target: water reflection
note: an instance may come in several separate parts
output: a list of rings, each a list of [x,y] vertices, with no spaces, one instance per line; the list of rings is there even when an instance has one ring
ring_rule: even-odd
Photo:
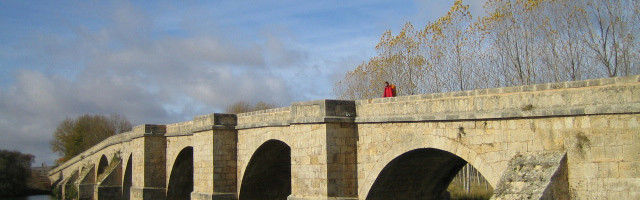
[[[32,195],[30,196],[18,197],[4,198],[0,198],[0,200],[58,200],[58,199],[52,196],[48,195]]]

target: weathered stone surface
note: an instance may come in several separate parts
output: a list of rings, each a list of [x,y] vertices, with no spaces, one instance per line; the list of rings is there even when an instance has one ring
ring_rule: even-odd
[[[568,188],[566,156],[564,152],[552,152],[545,152],[517,154],[509,161],[506,172],[502,176],[498,185],[491,199],[497,200],[503,199],[569,199]]]
[[[193,191],[189,194],[192,199],[236,199],[242,196],[243,179],[248,170],[264,167],[250,163],[262,145],[277,141],[290,148],[290,166],[278,166],[266,170],[290,169],[291,192],[287,199],[365,199],[378,179],[383,171],[396,159],[404,172],[412,172],[408,169],[428,169],[428,173],[451,168],[439,167],[431,169],[402,155],[409,152],[449,152],[443,156],[435,156],[433,162],[464,161],[474,166],[496,190],[495,199],[533,198],[538,199],[640,199],[640,169],[640,76],[614,78],[467,91],[351,101],[323,100],[294,103],[289,107],[237,114],[213,114],[197,116],[190,121],[164,125],[140,125],[129,132],[110,137],[51,171],[50,178],[60,187],[63,194],[91,198],[102,196],[100,186],[104,186],[102,191],[117,190],[111,182],[125,182],[123,199],[164,199],[176,160],[181,150],[193,148]],[[450,173],[441,172],[440,182],[414,189],[428,191],[432,196],[445,194],[439,186],[450,180]],[[412,180],[422,174],[414,172],[387,181]],[[106,165],[100,161],[103,157],[110,158],[108,166],[117,165],[113,170],[103,170]],[[429,155],[424,155],[416,160],[426,159]],[[396,195],[383,190],[390,197]]]

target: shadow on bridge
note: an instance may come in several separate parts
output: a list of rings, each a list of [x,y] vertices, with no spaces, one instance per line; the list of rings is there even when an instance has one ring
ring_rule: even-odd
[[[133,155],[131,154],[128,159],[124,173],[123,181],[122,186],[123,186],[122,190],[121,199],[124,200],[130,200],[130,193],[132,185],[132,159]]]
[[[177,200],[190,199],[194,187],[193,170],[194,170],[193,163],[193,147],[186,147],[179,153],[171,171],[171,173],[167,190],[167,200]]]
[[[240,200],[259,199],[286,199],[290,195],[292,190],[291,185],[291,149],[288,145],[281,141],[275,140],[269,140],[260,146],[251,158],[244,175],[242,182],[239,198]]]
[[[377,177],[372,187],[367,194],[367,200],[402,199],[449,199],[450,195],[447,188],[454,178],[467,162],[463,159],[449,152],[437,149],[429,148],[423,148],[407,152],[397,157],[384,167],[380,174]]]

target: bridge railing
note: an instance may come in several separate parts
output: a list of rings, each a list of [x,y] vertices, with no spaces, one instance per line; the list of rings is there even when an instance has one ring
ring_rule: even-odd
[[[237,124],[236,128],[240,129],[260,127],[269,126],[281,126],[290,124],[291,120],[291,107],[282,107],[280,108],[276,108],[270,109],[237,114]]]
[[[630,110],[638,110],[638,100],[633,100],[634,93],[633,89],[624,89],[618,85],[640,82],[640,75],[632,76],[543,84],[500,88],[480,89],[476,90],[429,94],[361,100],[356,100],[357,114],[356,122],[363,123],[369,122],[408,121],[429,121],[469,119],[496,119],[526,117],[578,115],[601,113],[624,113]],[[558,90],[565,90],[565,92],[555,92]],[[601,87],[595,90],[594,87]]]

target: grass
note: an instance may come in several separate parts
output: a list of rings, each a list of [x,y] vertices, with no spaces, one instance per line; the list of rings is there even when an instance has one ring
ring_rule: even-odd
[[[488,200],[493,194],[493,190],[490,185],[486,190],[484,183],[480,183],[472,182],[471,185],[471,192],[467,193],[463,188],[463,184],[458,180],[454,180],[448,187],[447,189],[449,192],[452,200]]]

